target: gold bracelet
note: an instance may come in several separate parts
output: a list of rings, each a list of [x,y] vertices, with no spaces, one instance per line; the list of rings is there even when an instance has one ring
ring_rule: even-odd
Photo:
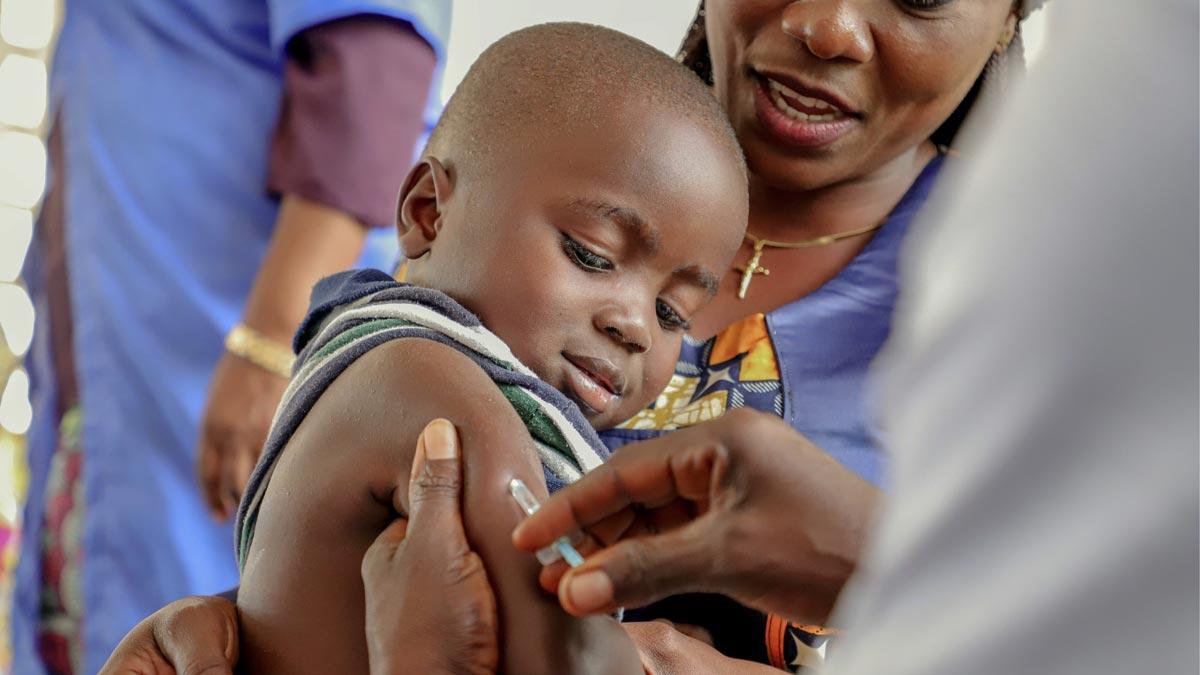
[[[244,324],[239,323],[232,328],[225,338],[224,345],[228,352],[249,362],[267,371],[290,380],[294,357],[291,349],[265,336]]]

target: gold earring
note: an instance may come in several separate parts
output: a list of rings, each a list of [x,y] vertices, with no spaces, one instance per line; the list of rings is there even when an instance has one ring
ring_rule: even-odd
[[[1011,14],[1007,20],[1004,31],[994,49],[994,54],[999,55],[1003,54],[1008,48],[1016,35],[1018,23],[1018,18],[1016,14]]]

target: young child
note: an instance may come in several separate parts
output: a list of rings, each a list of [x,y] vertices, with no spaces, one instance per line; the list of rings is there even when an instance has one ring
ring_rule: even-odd
[[[593,429],[618,424],[650,403],[668,382],[690,317],[709,300],[741,241],[747,215],[746,173],[737,142],[719,106],[696,76],[647,44],[606,28],[555,23],[516,32],[488,48],[464,78],[401,192],[398,225],[409,285],[369,272],[347,273],[324,281],[314,294],[314,308],[296,338],[298,364],[238,516],[242,663],[248,672],[367,672],[360,565],[365,550],[388,523],[407,510],[407,484],[416,438],[429,419],[448,418],[459,428],[464,460],[464,519],[469,540],[484,562],[497,597],[503,671],[512,673],[641,672],[636,652],[616,622],[606,617],[570,618],[537,585],[538,561],[512,548],[509,533],[522,516],[507,492],[510,479],[518,476],[538,495],[579,476],[607,456]]]

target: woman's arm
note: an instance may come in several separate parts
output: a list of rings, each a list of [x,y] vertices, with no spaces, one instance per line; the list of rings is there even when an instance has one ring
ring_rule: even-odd
[[[322,278],[351,267],[361,251],[367,230],[348,213],[290,194],[284,198],[267,253],[258,272],[243,315],[243,323],[278,344],[287,346],[306,311],[312,287]],[[245,485],[257,461],[273,415],[288,382],[286,378],[225,351],[214,370],[202,423],[196,468],[206,502],[214,516],[224,520],[235,512]]]
[[[408,22],[366,13],[308,27],[289,41],[284,64],[282,111],[273,133],[266,190],[283,198],[271,240],[252,289],[241,321],[286,348],[307,309],[310,291],[318,279],[351,266],[360,253],[368,226],[391,226],[394,216],[396,191],[407,171],[409,155],[424,126],[424,104],[436,66],[435,52]],[[215,517],[226,518],[233,513],[256,461],[287,379],[226,353],[215,369],[202,426],[196,469],[205,500]]]
[[[244,658],[253,668],[258,657],[285,650],[287,663],[320,664],[339,641],[360,658],[349,662],[325,663],[336,670],[365,670],[363,603],[359,564],[368,545],[394,517],[393,500],[408,513],[407,482],[399,486],[396,477],[409,475],[418,436],[429,419],[450,419],[459,430],[463,458],[463,520],[470,546],[482,559],[497,600],[503,672],[640,673],[636,651],[617,623],[609,617],[572,618],[537,586],[537,560],[511,547],[510,533],[523,516],[507,493],[510,478],[519,477],[544,497],[542,471],[524,425],[491,380],[473,362],[453,349],[425,340],[401,340],[378,347],[355,362],[327,389],[291,440],[272,477],[259,519],[239,598],[242,617]],[[446,636],[428,635],[423,638],[437,643]]]

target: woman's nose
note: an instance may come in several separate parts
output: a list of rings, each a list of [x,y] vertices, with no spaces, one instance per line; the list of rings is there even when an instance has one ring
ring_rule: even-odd
[[[646,353],[651,347],[652,339],[647,320],[631,307],[624,307],[616,305],[607,305],[596,313],[594,323],[597,329],[605,334],[622,348],[634,354]]]
[[[869,20],[859,2],[851,0],[794,0],[785,6],[782,13],[782,28],[785,33],[801,42],[815,57],[826,60],[844,59],[865,63],[874,57],[874,47]]]

